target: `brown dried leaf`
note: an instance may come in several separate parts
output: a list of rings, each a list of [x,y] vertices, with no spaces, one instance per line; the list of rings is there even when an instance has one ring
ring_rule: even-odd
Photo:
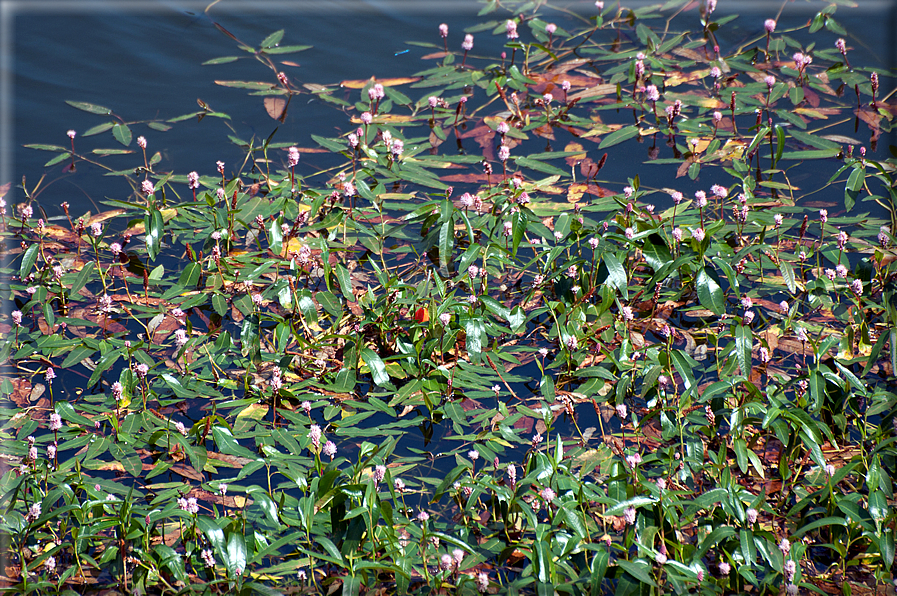
[[[568,103],[575,100],[580,100],[587,99],[609,95],[616,95],[617,89],[617,84],[599,84],[577,93],[568,96],[567,99]]]
[[[584,148],[580,143],[570,142],[564,147],[564,152],[578,151],[578,154],[565,157],[565,161],[569,166],[574,167],[581,161],[587,158],[587,154],[584,149]]]
[[[11,381],[14,387],[14,391],[10,395],[11,400],[18,406],[22,408],[28,407],[30,404],[30,397],[32,393],[32,384],[28,379],[20,378],[13,378]]]
[[[269,116],[276,120],[280,120],[284,115],[287,104],[286,100],[280,97],[269,96],[264,98],[264,106]]]

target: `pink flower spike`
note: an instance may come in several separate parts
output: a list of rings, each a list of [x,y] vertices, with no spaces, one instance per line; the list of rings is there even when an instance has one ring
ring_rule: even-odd
[[[775,20],[771,19],[768,19],[764,22],[764,26],[768,34],[770,34],[774,32],[777,24]]]

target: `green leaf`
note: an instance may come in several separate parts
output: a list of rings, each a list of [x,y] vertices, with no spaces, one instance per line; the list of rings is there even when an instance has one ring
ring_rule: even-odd
[[[453,218],[450,218],[441,225],[439,232],[439,259],[441,268],[447,271],[452,256],[454,244],[454,225]]]
[[[470,317],[464,323],[466,335],[466,348],[472,361],[476,362],[479,360],[486,338],[485,321],[480,317]]]
[[[673,350],[671,354],[674,366],[683,378],[686,388],[689,389],[697,385],[693,372],[694,366],[696,363],[681,350]]]
[[[514,159],[516,165],[551,175],[564,176],[570,177],[571,173],[569,170],[564,170],[550,164],[545,163],[542,161],[532,159],[525,157],[518,157]]]
[[[615,288],[620,292],[624,299],[628,299],[628,282],[626,272],[622,264],[613,253],[607,252],[603,254],[603,261],[608,270],[608,276],[605,282],[610,286]]]
[[[260,43],[260,47],[265,49],[269,49],[278,45],[281,40],[282,40],[285,30],[282,29],[269,35]]]
[[[796,293],[797,289],[796,279],[794,270],[791,264],[787,261],[783,259],[780,259],[779,264],[779,269],[789,290],[792,294]]]
[[[164,234],[164,221],[161,213],[157,208],[152,208],[146,215],[144,219],[145,232],[145,239],[148,255],[151,260],[155,260],[161,249],[161,239]]]
[[[190,262],[184,269],[179,278],[178,285],[188,289],[195,288],[199,280],[202,273],[202,267],[200,263],[196,262]]]
[[[696,283],[699,300],[702,305],[716,314],[720,316],[725,314],[725,302],[722,290],[720,286],[714,278],[708,272],[706,268],[701,268],[696,279]]]
[[[640,130],[637,125],[629,125],[610,134],[603,139],[599,145],[598,149],[603,149],[620,143],[639,135]]]
[[[299,52],[304,51],[313,47],[314,46],[308,45],[291,45],[289,46],[281,46],[270,48],[266,48],[262,50],[262,53],[267,54],[282,54]]]
[[[217,525],[213,519],[203,515],[199,515],[196,519],[196,524],[205,535],[209,542],[222,559],[226,561],[226,545],[224,531]]]
[[[21,278],[27,277],[36,262],[39,253],[40,243],[34,243],[26,249],[20,265],[19,274]]]
[[[334,139],[330,139],[312,134],[311,137],[316,143],[327,149],[338,153],[347,150],[347,145]]]
[[[751,351],[753,343],[752,333],[750,328],[743,325],[737,325],[735,329],[736,343],[736,358],[742,375],[749,376],[752,368],[752,362]]]
[[[895,558],[895,532],[894,528],[889,528],[883,530],[879,537],[879,548],[883,562],[885,568],[890,568]]]
[[[89,357],[97,351],[83,345],[79,345],[74,348],[67,356],[66,358],[60,366],[60,368],[65,369],[76,365],[83,361],[84,359]]]
[[[831,150],[840,150],[841,146],[833,141],[821,137],[815,134],[811,134],[794,128],[789,128],[789,135],[800,142],[818,149]]]
[[[636,579],[643,584],[658,587],[650,574],[650,565],[642,559],[638,559],[635,561],[629,561],[621,558],[616,561],[617,565]]]
[[[369,348],[366,347],[361,350],[361,358],[371,371],[372,377],[375,383],[380,386],[390,386],[389,376],[387,372],[385,364],[378,354]]]
[[[106,131],[111,129],[115,126],[116,122],[107,122],[95,126],[82,133],[81,132],[81,136],[92,136]]]
[[[348,301],[355,302],[355,297],[352,290],[352,285],[350,273],[345,266],[340,263],[338,263],[334,269],[341,291],[345,299]]]
[[[233,62],[241,58],[237,56],[224,56],[226,57],[221,57],[208,60],[202,63],[203,66],[208,65],[214,65],[228,63]]]
[[[339,298],[329,291],[324,290],[316,293],[315,296],[318,301],[327,313],[331,315],[335,319],[339,319],[343,313],[343,308]]]
[[[160,560],[179,581],[185,584],[189,581],[185,571],[183,559],[180,554],[172,548],[163,544],[155,546],[154,551],[158,555]]]
[[[57,401],[55,404],[55,411],[62,419],[74,424],[78,424],[83,425],[92,429],[94,425],[94,421],[76,412],[73,406],[68,401]]]
[[[124,146],[128,146],[132,139],[132,134],[128,126],[124,124],[119,123],[114,125],[112,130],[114,138]]]
[[[228,536],[228,540],[226,552],[226,565],[230,574],[236,574],[238,569],[240,573],[247,571],[246,570],[247,554],[245,541],[242,534],[235,531]]]
[[[829,150],[812,150],[798,151],[783,153],[780,160],[798,160],[823,159],[833,158],[837,156],[840,150]]]
[[[134,449],[127,445],[117,442],[110,444],[109,452],[114,457],[117,462],[121,463],[125,471],[132,476],[140,479],[142,470],[142,463],[140,458]]]
[[[215,311],[219,316],[225,316],[228,311],[228,307],[226,298],[220,293],[216,293],[212,295],[212,304]]]
[[[111,109],[94,104],[89,103],[66,100],[66,103],[77,109],[96,114],[110,115],[113,111]]]

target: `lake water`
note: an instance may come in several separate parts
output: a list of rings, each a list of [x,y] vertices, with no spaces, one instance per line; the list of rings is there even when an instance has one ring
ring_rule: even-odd
[[[109,119],[79,111],[63,103],[67,100],[90,102],[110,108],[126,122],[171,117],[197,111],[197,98],[231,117],[234,134],[243,139],[268,137],[278,124],[267,115],[260,98],[214,84],[216,79],[271,81],[271,71],[250,57],[226,65],[201,66],[211,58],[241,54],[234,42],[214,27],[215,21],[249,45],[256,45],[271,32],[286,29],[282,44],[313,45],[307,52],[283,56],[300,66],[282,66],[293,83],[333,84],[343,80],[406,76],[435,64],[419,58],[432,50],[406,45],[407,41],[441,42],[436,29],[441,22],[449,24],[449,45],[458,48],[465,28],[480,21],[475,12],[483,5],[469,0],[444,2],[352,1],[342,2],[219,2],[215,3],[141,2],[54,3],[38,1],[3,4],[3,35],[6,63],[0,181],[19,184],[25,175],[31,189],[44,173],[48,174],[38,201],[49,217],[61,215],[60,202],[69,201],[75,214],[103,209],[97,203],[104,198],[126,199],[131,189],[123,179],[99,177],[100,169],[82,163],[74,175],[64,173],[64,163],[46,170],[43,165],[55,154],[23,148],[24,143],[47,143],[67,146],[66,130],[82,132]],[[163,133],[137,123],[132,130],[147,137],[150,152],[162,152],[161,170],[212,174],[217,159],[234,165],[244,157],[236,147],[225,141],[227,131],[220,120],[186,121]],[[835,15],[850,33],[851,63],[893,68],[897,62],[897,2],[878,0],[863,0],[857,10],[840,9]],[[720,0],[718,14],[744,9],[734,24],[723,27],[723,51],[757,35],[765,19],[779,14],[779,31],[806,23],[826,3],[735,2]],[[314,147],[309,135],[335,136],[350,129],[347,116],[306,93],[296,98],[275,140]],[[645,166],[637,168],[606,168],[601,174],[612,188],[622,187],[628,178],[639,172],[643,185],[668,186],[671,172],[665,167]],[[614,147],[608,165],[643,163],[647,146],[631,142]],[[479,32],[473,54],[492,57],[499,55],[505,37]],[[108,131],[97,137],[76,139],[78,149],[121,148]],[[838,131],[868,145],[868,131],[847,125]],[[894,133],[885,133],[879,142],[878,157],[888,157],[888,145],[896,143]],[[703,175],[698,184],[682,178],[682,190],[708,188],[714,181]],[[820,46],[833,43],[836,35],[822,30],[813,38]],[[122,169],[135,165],[135,156],[124,156],[108,163]],[[594,14],[594,2],[567,3],[583,14]],[[358,91],[347,92],[346,99],[358,100]],[[626,6],[645,6],[647,2],[627,2]],[[698,19],[696,10],[682,18]],[[891,82],[881,85],[887,94]],[[305,156],[303,166],[314,158]],[[452,152],[450,143],[441,148]]]

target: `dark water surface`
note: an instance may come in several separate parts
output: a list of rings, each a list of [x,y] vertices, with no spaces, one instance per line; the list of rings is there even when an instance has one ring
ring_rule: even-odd
[[[82,132],[109,119],[67,106],[65,99],[104,105],[128,122],[156,118],[166,119],[197,110],[197,98],[232,117],[229,132],[220,119],[178,122],[169,132],[158,132],[138,123],[131,127],[134,134],[147,136],[150,152],[162,151],[163,160],[156,170],[213,174],[217,159],[237,168],[244,155],[225,136],[267,138],[278,124],[264,110],[262,98],[214,84],[215,80],[273,81],[272,71],[251,57],[224,65],[202,66],[210,58],[241,54],[234,42],[214,27],[216,21],[245,43],[256,46],[267,34],[285,28],[282,45],[313,45],[309,51],[281,56],[301,66],[281,66],[293,83],[332,84],[343,80],[407,76],[436,64],[419,58],[432,50],[406,45],[409,40],[442,44],[436,29],[441,22],[449,24],[449,48],[459,49],[465,28],[506,13],[476,17],[481,4],[472,0],[429,2],[358,0],[339,2],[127,2],[60,3],[35,0],[28,2],[3,2],[6,116],[0,182],[19,184],[25,175],[30,188],[47,172],[46,188],[37,198],[48,216],[61,215],[60,203],[68,200],[76,214],[104,209],[97,203],[104,198],[125,199],[132,190],[122,178],[99,177],[100,169],[83,163],[74,175],[65,175],[63,163],[46,170],[43,166],[55,154],[22,147],[29,142],[68,146],[67,129]],[[859,9],[839,9],[835,17],[848,30],[851,64],[893,68],[897,61],[897,3],[890,0],[861,0]],[[723,53],[759,35],[764,18],[779,17],[779,31],[806,23],[826,2],[738,2],[719,0],[718,16],[741,10],[738,20],[722,28],[720,40]],[[310,135],[334,136],[351,129],[348,116],[306,93],[294,98],[288,117],[273,140],[314,147]],[[638,172],[644,185],[663,187],[673,183],[671,168],[654,166],[632,167],[646,160],[647,145],[630,142],[614,147],[608,165],[629,164],[625,170],[607,168],[602,172],[611,188],[619,187]],[[478,31],[472,55],[496,58],[501,51],[505,37]],[[108,131],[95,137],[76,139],[78,149],[121,148]],[[697,182],[679,179],[681,190],[707,188],[716,181],[708,170]],[[846,125],[836,131],[868,145],[868,130]],[[594,2],[559,2],[554,6],[594,15]],[[114,169],[138,166],[137,154],[105,161]],[[877,157],[887,157],[888,145],[897,143],[893,133],[881,136]],[[836,35],[824,30],[811,38],[820,46],[834,43]],[[689,10],[681,27],[698,29],[696,10]],[[303,156],[304,175],[314,172],[314,156]],[[416,100],[429,89],[402,89]],[[544,18],[563,22],[564,14],[546,11]],[[359,91],[347,91],[346,100],[359,100]],[[884,79],[883,92],[889,92],[892,79]],[[23,200],[22,191],[15,191],[13,203]],[[440,151],[454,151],[449,142]],[[647,5],[637,1],[625,6]]]

